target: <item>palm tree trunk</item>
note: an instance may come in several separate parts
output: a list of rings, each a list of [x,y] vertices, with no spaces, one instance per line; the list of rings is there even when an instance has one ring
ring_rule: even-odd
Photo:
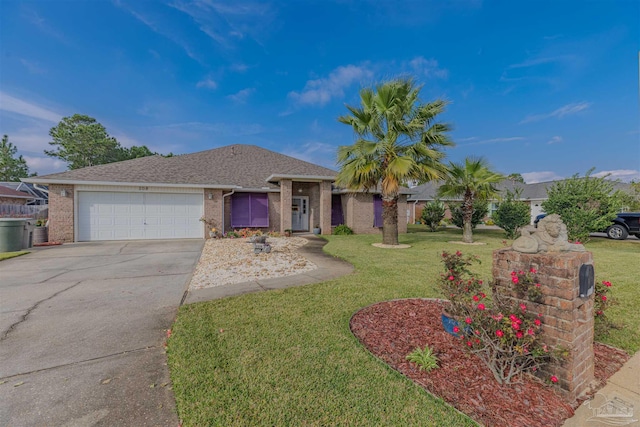
[[[473,205],[473,195],[468,189],[464,196],[463,209],[463,243],[473,243],[472,227]]]
[[[383,199],[382,204],[383,209],[382,213],[383,221],[383,244],[392,245],[398,245],[398,210],[397,206],[398,198],[397,196],[389,200]]]

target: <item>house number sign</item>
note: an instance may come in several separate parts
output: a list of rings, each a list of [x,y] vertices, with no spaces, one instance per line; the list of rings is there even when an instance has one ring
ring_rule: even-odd
[[[139,191],[146,191],[150,188],[149,187],[145,187],[141,186],[137,189],[139,189]]]

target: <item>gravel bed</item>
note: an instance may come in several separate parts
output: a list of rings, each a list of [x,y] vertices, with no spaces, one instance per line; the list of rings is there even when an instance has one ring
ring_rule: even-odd
[[[253,245],[247,238],[229,239],[210,239],[206,241],[199,261],[190,283],[190,289],[193,290],[263,279],[288,276],[314,270],[317,266],[297,253],[297,249],[307,243],[306,239],[298,237],[278,238],[270,237],[266,239],[272,248],[271,253],[254,253]]]

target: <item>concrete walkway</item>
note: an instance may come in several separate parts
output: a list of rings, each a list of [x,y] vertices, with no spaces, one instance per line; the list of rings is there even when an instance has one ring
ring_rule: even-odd
[[[616,425],[634,427],[640,427],[640,352],[637,352],[623,367],[608,380],[606,385],[590,400],[584,402],[576,411],[573,417],[565,421],[562,427],[595,427]],[[617,413],[610,411],[598,411],[599,408],[609,408],[617,411]]]
[[[297,235],[295,236],[306,238],[309,242],[298,249],[298,253],[315,264],[319,268],[308,272],[289,276],[231,284],[189,291],[184,301],[185,304],[213,300],[238,295],[275,289],[281,289],[315,283],[334,279],[350,273],[354,270],[352,265],[340,259],[324,253],[323,248],[327,241],[312,234]]]

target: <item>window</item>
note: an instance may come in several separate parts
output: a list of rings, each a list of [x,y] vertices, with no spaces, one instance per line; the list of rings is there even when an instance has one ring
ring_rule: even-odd
[[[342,207],[342,199],[341,195],[332,195],[331,226],[336,226],[344,223],[344,219]]]
[[[373,226],[376,227],[382,227],[383,225],[382,210],[383,212],[382,199],[380,195],[373,195],[374,222]]]
[[[241,227],[269,227],[268,202],[268,194],[264,193],[236,193],[232,195],[231,204],[231,224],[232,228]]]

